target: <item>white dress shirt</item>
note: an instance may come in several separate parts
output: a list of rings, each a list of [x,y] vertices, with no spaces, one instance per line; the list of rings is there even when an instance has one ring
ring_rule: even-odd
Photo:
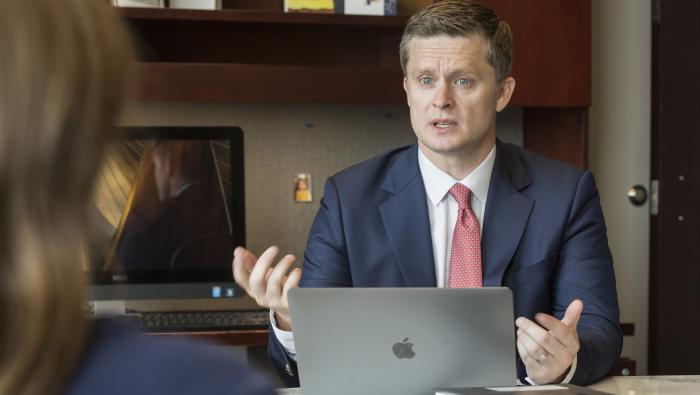
[[[483,220],[490,180],[495,160],[495,145],[485,159],[469,174],[463,180],[457,180],[440,169],[425,156],[419,148],[418,153],[418,160],[427,196],[427,206],[430,223],[437,283],[437,287],[445,287],[451,255],[452,236],[458,215],[458,204],[449,191],[455,183],[460,182],[472,191],[470,199],[472,210],[480,226],[480,230],[483,231]]]
[[[458,212],[458,204],[449,191],[455,183],[460,182],[472,191],[470,199],[471,207],[483,234],[483,221],[490,181],[495,161],[496,151],[495,145],[485,159],[470,173],[463,180],[457,180],[440,169],[423,154],[422,150],[418,148],[418,162],[427,196],[427,207],[430,224],[437,284],[440,288],[445,287],[451,255],[452,234],[457,220]],[[276,325],[272,311],[270,317],[275,335],[290,356],[295,358],[295,350],[292,332],[280,330]],[[573,376],[576,365],[576,358],[571,369],[562,383],[568,383]],[[531,379],[525,378],[532,384]]]

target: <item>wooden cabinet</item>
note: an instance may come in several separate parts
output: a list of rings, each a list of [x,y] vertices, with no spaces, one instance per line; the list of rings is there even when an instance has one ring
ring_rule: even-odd
[[[171,101],[390,103],[405,102],[398,51],[401,34],[408,18],[403,16],[388,17],[317,14],[287,14],[280,12],[277,1],[267,0],[258,4],[267,9],[230,9],[213,11],[162,9],[122,9],[118,10],[135,32],[142,50],[141,75],[137,98],[141,100]],[[581,166],[586,165],[587,113],[591,98],[591,0],[485,0],[512,27],[514,39],[513,75],[518,83],[510,105],[524,108],[525,146],[537,152]],[[256,4],[246,0],[228,0],[223,5],[231,6]]]
[[[127,9],[120,10],[139,38],[142,49],[143,82],[140,97],[147,100],[276,101],[399,102],[403,101],[398,46],[407,18],[316,14],[287,14],[271,11],[231,10],[209,11],[165,9]],[[491,0],[486,2],[510,23],[514,38],[514,63],[513,74],[518,82],[512,105],[523,107],[586,107],[590,105],[590,2],[578,0]]]
[[[398,58],[398,45],[407,18],[283,13],[227,10],[207,11],[152,9],[123,9],[122,13],[130,23],[139,38],[143,54],[141,65],[142,77],[138,98],[145,100],[345,102],[363,103],[395,103],[403,100],[402,75]]]

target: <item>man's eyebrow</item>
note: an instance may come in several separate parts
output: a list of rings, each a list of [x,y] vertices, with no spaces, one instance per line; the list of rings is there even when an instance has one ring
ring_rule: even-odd
[[[480,72],[479,68],[474,65],[470,63],[468,64],[456,65],[453,69],[449,70],[451,74],[479,74]],[[433,65],[427,65],[417,65],[414,73],[435,73],[436,67]]]
[[[455,75],[462,75],[472,77],[478,77],[480,74],[474,71],[464,70],[457,70],[450,74]]]
[[[418,75],[419,74],[433,73],[434,71],[434,69],[425,67],[426,68],[422,68],[415,71],[414,74]]]

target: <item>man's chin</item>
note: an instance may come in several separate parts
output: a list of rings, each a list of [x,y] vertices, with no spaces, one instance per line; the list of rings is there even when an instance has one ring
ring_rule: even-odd
[[[463,154],[465,150],[465,147],[454,144],[439,144],[441,145],[431,144],[429,145],[424,143],[420,145],[424,151],[427,150],[434,154],[444,156],[454,156]]]
[[[419,144],[424,152],[428,150],[437,155],[448,157],[449,156],[457,156],[470,155],[483,150],[488,143],[488,138],[482,138],[477,140],[461,141],[450,141],[444,140],[436,142],[434,141],[427,142],[423,141],[419,141]]]

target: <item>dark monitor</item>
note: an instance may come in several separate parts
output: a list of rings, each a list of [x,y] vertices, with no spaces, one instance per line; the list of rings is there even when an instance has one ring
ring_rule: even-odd
[[[86,270],[91,283],[92,299],[99,300],[198,298],[233,298],[243,294],[233,281],[231,267],[234,247],[245,245],[243,133],[239,127],[126,127],[118,140],[113,143],[108,152],[98,182],[94,199],[98,224]]]

